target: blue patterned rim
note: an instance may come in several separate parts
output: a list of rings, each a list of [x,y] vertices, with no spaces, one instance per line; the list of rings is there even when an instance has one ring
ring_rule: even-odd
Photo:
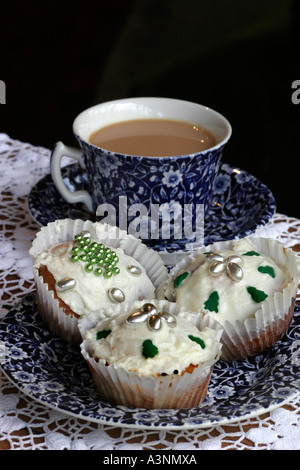
[[[281,406],[299,394],[300,386],[300,357],[299,344],[300,308],[296,305],[293,319],[287,334],[271,348],[260,354],[246,360],[229,363],[222,361],[217,362],[212,374],[206,399],[200,407],[188,409],[170,410],[153,410],[130,408],[112,405],[102,401],[99,397],[87,365],[81,355],[79,348],[55,336],[43,322],[38,313],[35,301],[35,292],[31,292],[17,303],[0,323],[0,343],[2,355],[0,361],[3,371],[14,384],[27,395],[43,404],[67,414],[94,422],[115,426],[151,429],[177,429],[202,428],[216,425],[227,424],[259,415]]]
[[[268,222],[274,214],[276,209],[275,199],[269,188],[249,173],[227,164],[222,164],[214,184],[212,204],[205,218],[204,229],[205,238],[203,243],[207,245],[214,242],[249,236]],[[28,208],[34,220],[39,224],[43,226],[58,219],[71,218],[71,219],[96,220],[94,215],[89,212],[83,204],[68,204],[58,193],[53,183],[51,175],[47,175],[32,189],[28,197]],[[65,184],[72,191],[88,188],[87,176],[77,163],[64,168],[62,172]],[[162,252],[166,250],[163,239],[159,245],[157,241],[144,241],[148,246]],[[168,250],[176,251],[183,248],[175,243],[171,247],[167,240]]]

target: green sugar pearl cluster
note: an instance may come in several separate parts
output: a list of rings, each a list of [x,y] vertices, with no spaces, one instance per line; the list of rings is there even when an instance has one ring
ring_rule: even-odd
[[[77,234],[74,239],[75,245],[72,249],[71,261],[75,263],[80,261],[85,263],[85,272],[93,272],[97,277],[102,275],[106,278],[109,278],[113,275],[119,275],[120,269],[117,265],[119,259],[116,253],[108,247],[103,244],[92,241],[88,234]]]

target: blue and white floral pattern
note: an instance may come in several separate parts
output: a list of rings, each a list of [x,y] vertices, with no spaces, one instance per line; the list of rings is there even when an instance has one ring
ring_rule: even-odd
[[[269,188],[249,173],[224,163],[220,167],[218,175],[214,182],[213,195],[210,207],[204,218],[204,244],[208,245],[216,241],[220,241],[247,236],[252,234],[259,228],[264,226],[274,214],[276,209],[275,199]],[[51,175],[46,175],[31,191],[28,198],[28,206],[32,216],[41,226],[58,219],[73,218],[96,220],[95,215],[89,212],[83,204],[68,204],[58,193],[53,183]],[[76,164],[63,168],[62,172],[65,184],[72,191],[80,189],[88,189],[88,182],[86,173]],[[169,201],[177,202],[181,195],[180,185],[175,186],[175,181],[180,182],[180,172],[174,167],[168,170],[162,167],[161,171],[166,183],[165,187],[169,189]],[[171,247],[169,240],[165,240],[142,240],[149,246],[159,251],[184,249],[179,241],[174,240]],[[142,182],[137,186],[132,181],[125,190],[128,195],[128,202],[137,203],[144,194],[145,188]],[[151,176],[153,198],[156,200],[156,182],[158,177],[154,170],[153,162],[149,169]],[[191,180],[190,184],[194,186],[195,182]],[[161,195],[157,193],[157,201]],[[161,186],[158,192],[162,191]]]
[[[218,360],[213,371],[206,399],[200,407],[188,409],[172,410],[149,410],[117,406],[101,401],[88,368],[81,355],[79,348],[55,336],[43,322],[38,313],[35,301],[35,292],[31,292],[17,303],[0,323],[0,344],[5,346],[6,356],[1,362],[1,367],[10,380],[26,394],[46,405],[76,417],[95,422],[118,426],[152,429],[177,429],[205,427],[233,422],[261,414],[282,405],[300,393],[300,308],[296,306],[293,319],[287,334],[274,346],[263,353],[248,359],[231,363]]]
[[[172,164],[171,167],[167,170],[169,171],[164,171],[163,174],[162,182],[166,187],[167,188],[176,188],[182,181],[182,175],[178,169],[174,170]],[[158,177],[155,178],[158,179]]]
[[[224,145],[195,155],[181,155],[174,157],[155,157],[155,166],[153,157],[142,157],[119,154],[98,148],[83,140],[77,134],[76,136],[83,151],[84,164],[89,175],[89,192],[92,196],[95,212],[98,205],[105,202],[113,205],[118,209],[119,197],[126,194],[129,205],[140,203],[150,208],[151,204],[163,204],[175,198],[182,206],[191,202],[195,204],[204,204],[205,210],[208,206],[215,175],[215,169],[218,169]],[[100,194],[105,194],[105,199],[101,198]],[[202,191],[196,190],[201,186]]]

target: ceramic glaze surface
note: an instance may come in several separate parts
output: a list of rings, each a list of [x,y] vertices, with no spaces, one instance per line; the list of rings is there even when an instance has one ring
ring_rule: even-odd
[[[204,244],[207,245],[213,242],[248,236],[267,224],[275,212],[276,206],[274,198],[269,188],[249,173],[224,163],[220,166],[220,170],[214,182],[212,190],[213,194],[211,204],[207,213],[204,218]],[[82,203],[69,204],[60,196],[53,183],[51,176],[47,174],[31,191],[28,198],[28,206],[32,216],[41,226],[58,219],[69,218],[75,219],[79,218],[85,220],[96,220],[95,214],[89,212]],[[77,164],[66,167],[62,170],[65,185],[73,192],[81,188],[86,189],[88,185],[87,174]],[[169,240],[150,240],[142,240],[150,247],[162,252],[169,251],[186,250],[185,241],[174,239],[171,244]],[[128,194],[128,204],[135,201],[135,193],[132,189]],[[172,188],[177,191],[178,186],[175,185],[177,174],[173,172],[174,184],[176,187]],[[171,181],[168,187],[171,194]]]

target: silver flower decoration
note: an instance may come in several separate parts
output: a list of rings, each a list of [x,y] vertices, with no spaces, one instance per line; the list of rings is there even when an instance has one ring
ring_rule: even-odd
[[[243,272],[241,267],[244,263],[243,259],[238,256],[234,255],[228,256],[230,257],[225,258],[221,255],[216,253],[210,253],[206,256],[206,260],[209,265],[208,269],[211,276],[216,277],[220,275],[225,272],[233,281],[237,282],[242,280],[243,276]]]
[[[128,316],[127,321],[128,324],[136,324],[146,322],[148,326],[151,331],[158,331],[162,326],[162,321],[165,321],[169,326],[169,327],[173,328],[177,325],[174,315],[162,311],[158,312],[156,308],[153,304],[149,303],[145,303],[141,310],[134,312]]]

